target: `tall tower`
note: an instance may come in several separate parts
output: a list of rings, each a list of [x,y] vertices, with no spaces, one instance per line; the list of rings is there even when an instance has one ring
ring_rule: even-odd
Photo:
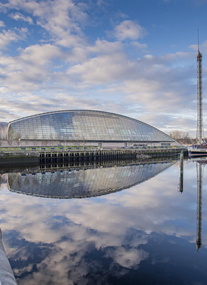
[[[199,46],[199,33],[198,35],[198,44],[197,63],[197,132],[196,136],[197,142],[200,146],[204,141],[203,132],[203,112],[202,107],[203,109],[202,102],[202,54],[200,53]]]

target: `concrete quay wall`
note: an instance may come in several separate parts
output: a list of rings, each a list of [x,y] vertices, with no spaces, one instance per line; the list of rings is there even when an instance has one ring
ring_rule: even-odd
[[[101,149],[79,150],[75,150],[37,151],[33,152],[29,151],[15,152],[15,151],[3,153],[0,153],[0,165],[8,163],[26,163],[24,162],[33,163],[51,163],[69,161],[97,161],[108,160],[117,159],[115,160],[124,159],[137,159],[159,157],[178,157],[182,151],[186,157],[188,152],[186,148],[178,147],[177,148],[173,147],[174,148],[156,148],[124,149]]]
[[[164,157],[173,157],[171,156],[177,157],[183,151],[186,155],[188,151],[184,148],[169,148],[167,149],[158,148],[154,149],[138,149],[116,150],[105,150],[83,151],[73,151],[67,152],[69,151],[55,152],[40,152],[39,157],[41,163],[53,163],[61,161],[61,162],[68,161],[96,161],[116,159],[116,160],[121,159],[137,159],[141,158]]]

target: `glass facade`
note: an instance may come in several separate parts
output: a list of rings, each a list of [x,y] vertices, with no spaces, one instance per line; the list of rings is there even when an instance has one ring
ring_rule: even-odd
[[[82,110],[76,110],[70,111],[60,111],[48,113],[44,113],[16,120],[9,123],[8,128],[8,139],[35,140],[56,140],[79,141],[98,141],[102,142],[106,141],[115,142],[141,142],[145,141],[166,142],[175,142],[172,138],[155,128],[140,121],[116,114],[98,111]]]
[[[119,191],[143,182],[163,171],[175,163],[174,162],[170,162],[139,165],[133,165],[122,167],[110,167],[106,168],[92,169],[68,172],[69,171],[57,172],[52,173],[47,171],[45,174],[40,173],[36,173],[36,175],[28,174],[24,177],[19,173],[8,173],[8,185],[10,191],[30,195],[53,198],[64,198],[68,199],[73,198],[81,198],[99,196]]]

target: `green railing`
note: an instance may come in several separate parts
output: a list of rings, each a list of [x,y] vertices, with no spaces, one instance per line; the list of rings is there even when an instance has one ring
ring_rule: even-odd
[[[26,151],[30,152],[34,151],[34,152],[36,151],[41,152],[39,151],[44,151],[48,152],[53,151],[71,151],[80,150],[78,151],[88,150],[96,148],[99,148],[96,146],[62,146],[58,146],[50,147],[52,146],[30,147],[29,146],[23,147],[14,147],[10,146],[12,147],[0,147],[0,153],[1,151],[6,152],[19,152]]]
[[[11,152],[9,153],[16,152],[42,152],[69,151],[85,151],[83,150],[90,151],[96,149],[101,149],[97,146],[43,146],[39,147],[41,146],[34,147],[36,146],[30,147],[31,146],[21,147],[22,146],[16,147],[11,147],[13,146],[9,147],[0,147],[0,152]],[[107,148],[103,148],[103,150],[142,150],[149,149],[147,150],[169,149],[176,149],[180,147],[172,146],[135,146],[133,147],[125,147]]]

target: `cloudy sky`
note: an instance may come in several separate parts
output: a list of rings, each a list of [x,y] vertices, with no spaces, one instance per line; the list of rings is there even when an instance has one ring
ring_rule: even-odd
[[[196,86],[197,76],[196,66],[197,42],[197,29],[200,29],[200,49],[203,55],[203,80],[204,116],[206,107],[206,65],[207,41],[205,29],[207,22],[206,14],[207,10],[207,0],[201,0],[58,0],[1,0],[0,6],[0,121],[8,122],[20,117],[48,111],[67,109],[92,109],[119,113],[144,121],[168,133],[176,129],[186,131],[195,136],[197,115],[196,106],[197,90]]]

